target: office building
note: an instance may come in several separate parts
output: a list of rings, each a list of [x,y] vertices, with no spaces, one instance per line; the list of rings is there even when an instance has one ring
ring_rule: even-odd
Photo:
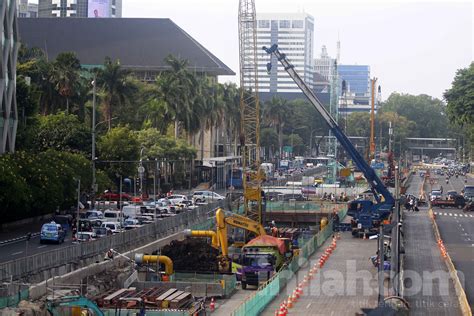
[[[262,46],[270,46],[274,44],[278,44],[280,51],[286,54],[291,63],[295,66],[295,70],[300,74],[307,84],[313,87],[313,48],[314,26],[314,18],[310,15],[306,13],[294,13],[290,14],[286,13],[257,13],[257,43],[258,73],[259,91],[272,93],[279,92],[300,92],[300,90],[273,55],[271,58],[272,68],[268,74],[266,66],[270,60],[270,56],[261,49]]]
[[[337,62],[336,59],[329,56],[325,45],[323,44],[320,57],[314,59],[314,68],[313,66],[314,74],[314,87],[315,91],[320,92],[330,92],[330,86],[334,79],[335,79]]]
[[[17,55],[19,47],[19,38],[17,24],[17,4],[16,0],[5,0],[0,2],[0,22],[3,28],[3,37],[1,42],[2,48],[2,53],[0,73],[0,154],[7,152],[13,152],[15,148],[15,142],[18,119],[16,100],[16,69]]]
[[[355,96],[365,96],[370,93],[370,66],[366,65],[338,65],[338,73],[340,85],[340,88],[344,79],[346,83],[347,90],[355,94]]]
[[[88,17],[93,18],[97,17],[98,18],[122,17],[122,0],[39,0],[39,6],[38,13],[39,17],[79,17],[84,18]]]
[[[28,0],[19,0],[17,9],[18,17],[27,18],[34,18],[38,17],[38,4],[36,3],[31,3],[30,4]]]

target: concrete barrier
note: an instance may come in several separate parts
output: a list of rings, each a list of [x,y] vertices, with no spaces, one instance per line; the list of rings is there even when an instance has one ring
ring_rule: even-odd
[[[463,316],[472,316],[472,311],[463,288],[456,269],[448,252],[446,252],[446,257],[443,259],[448,269],[450,276],[454,283],[454,287]],[[441,240],[441,236],[439,232],[439,229],[432,210],[431,207],[428,213],[432,221],[434,234],[437,241]]]

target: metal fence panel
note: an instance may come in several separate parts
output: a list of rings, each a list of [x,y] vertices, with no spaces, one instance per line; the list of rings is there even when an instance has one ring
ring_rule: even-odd
[[[76,262],[82,259],[104,253],[110,248],[119,249],[124,251],[141,245],[142,242],[148,238],[164,237],[178,231],[201,223],[207,221],[208,217],[208,213],[217,207],[222,207],[226,205],[227,200],[223,200],[213,204],[203,205],[196,209],[178,214],[176,216],[165,218],[154,223],[137,229],[106,237],[90,243],[86,243],[78,244],[34,255],[0,264],[0,281],[8,280],[11,276],[15,279],[20,278],[30,273],[34,273],[72,262]]]

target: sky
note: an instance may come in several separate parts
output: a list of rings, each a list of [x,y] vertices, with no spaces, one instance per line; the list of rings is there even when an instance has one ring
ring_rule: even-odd
[[[326,45],[331,56],[336,56],[336,43],[339,37],[341,44],[341,64],[368,64],[371,68],[371,77],[377,77],[382,90],[382,99],[386,98],[393,92],[416,94],[427,94],[441,99],[443,92],[450,87],[457,69],[466,67],[473,61],[474,43],[473,35],[474,6],[472,2],[419,0],[415,2],[406,0],[391,1],[321,0],[255,0],[257,13],[281,12],[285,13],[306,12],[315,18],[314,41],[314,58],[319,56],[322,45]],[[238,75],[221,77],[220,82],[238,82],[239,61],[238,56],[238,29],[237,24],[238,0],[123,0],[123,17],[169,18],[182,28],[238,74]]]

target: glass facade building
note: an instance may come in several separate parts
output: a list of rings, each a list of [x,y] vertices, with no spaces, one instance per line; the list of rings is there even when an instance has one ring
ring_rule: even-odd
[[[15,147],[15,141],[18,119],[16,100],[16,65],[19,46],[18,35],[17,8],[17,4],[16,0],[0,0],[0,14],[2,29],[2,53],[0,73],[0,154],[7,152],[13,152]]]
[[[367,96],[370,92],[370,66],[366,65],[339,65],[338,69],[339,87],[342,88],[342,81],[345,80],[346,82],[348,91],[349,91],[355,94],[355,96]]]

